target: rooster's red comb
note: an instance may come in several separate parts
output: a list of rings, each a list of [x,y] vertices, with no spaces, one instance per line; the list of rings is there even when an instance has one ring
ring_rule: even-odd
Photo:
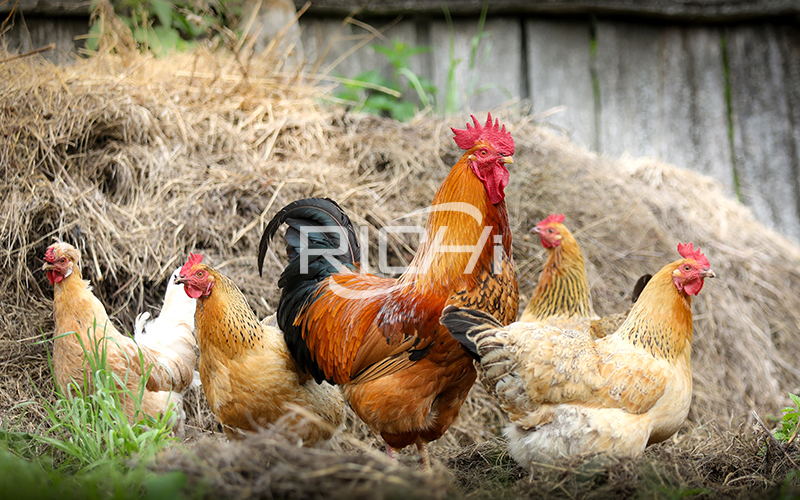
[[[181,269],[180,272],[181,275],[187,276],[193,266],[202,262],[203,256],[200,254],[195,254],[191,253],[187,261]]]
[[[692,242],[684,244],[679,243],[677,248],[680,255],[687,259],[692,259],[696,261],[702,268],[709,268],[710,264],[708,260],[704,254],[700,251],[699,247],[695,250]]]
[[[466,150],[471,149],[478,140],[486,140],[501,154],[505,156],[509,156],[513,155],[515,146],[513,139],[510,133],[506,131],[505,126],[500,127],[499,120],[492,122],[491,112],[487,118],[486,124],[482,126],[475,117],[471,115],[474,125],[474,127],[467,123],[466,130],[451,128],[455,135],[454,139],[459,148]]]
[[[544,226],[548,224],[555,223],[559,223],[563,224],[565,220],[565,216],[562,214],[550,214],[547,218],[543,219],[537,226]]]

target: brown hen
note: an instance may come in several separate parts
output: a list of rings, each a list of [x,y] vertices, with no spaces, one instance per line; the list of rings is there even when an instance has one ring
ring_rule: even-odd
[[[283,431],[289,436],[301,439],[304,445],[312,445],[320,441],[330,439],[344,421],[345,412],[344,399],[339,389],[326,383],[317,384],[310,375],[301,372],[288,350],[281,331],[268,321],[260,322],[235,283],[218,271],[202,263],[202,255],[192,254],[181,270],[175,283],[183,284],[187,295],[197,300],[195,323],[199,348],[199,372],[204,392],[212,410],[222,424],[229,438],[241,437],[243,431],[253,432],[270,427]]]

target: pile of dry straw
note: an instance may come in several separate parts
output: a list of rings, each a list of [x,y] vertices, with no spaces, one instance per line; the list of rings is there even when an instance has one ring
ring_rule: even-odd
[[[305,196],[329,196],[341,203],[356,224],[368,227],[373,243],[378,229],[427,204],[458,155],[449,126],[463,127],[469,117],[419,118],[405,125],[321,105],[324,90],[298,75],[276,73],[273,60],[240,61],[236,57],[199,50],[162,59],[129,53],[99,55],[62,68],[31,57],[0,63],[0,413],[5,421],[34,426],[43,419],[34,406],[25,413],[14,406],[52,388],[46,361],[47,342],[39,342],[52,331],[51,288],[39,270],[44,249],[57,238],[76,244],[83,251],[84,273],[112,316],[129,332],[134,316],[142,310],[156,311],[169,275],[193,250],[235,279],[261,317],[277,305],[277,277],[284,263],[284,255],[267,256],[265,276],[260,278],[255,263],[256,248],[266,221],[286,203]],[[788,392],[800,391],[800,297],[792,283],[800,282],[800,248],[758,222],[742,205],[725,197],[717,184],[706,177],[650,160],[600,158],[547,131],[547,127],[511,112],[499,112],[517,144],[507,199],[522,299],[531,293],[545,256],[529,229],[550,212],[564,213],[588,260],[589,281],[598,314],[611,313],[628,307],[629,291],[637,277],[678,258],[677,242],[693,242],[707,255],[718,278],[710,280],[695,302],[694,368],[695,395],[687,426],[696,437],[698,429],[734,429],[749,418],[750,409],[764,415],[779,412]],[[432,449],[433,457],[458,469],[475,456],[479,465],[491,462],[475,443],[494,443],[504,416],[477,388],[465,408],[460,422]],[[316,477],[359,475],[368,467],[377,477],[406,481],[414,470],[391,475],[392,465],[375,458],[337,462]],[[216,428],[201,395],[196,396],[191,424],[197,434]],[[410,261],[416,242],[400,238],[392,239],[392,257],[398,265]],[[695,452],[708,436],[687,439],[685,430],[672,443],[675,457]],[[368,443],[378,443],[353,419],[348,434]],[[216,440],[198,443],[195,452],[220,456]],[[260,456],[261,467],[280,468],[280,456]],[[346,442],[342,453],[363,457],[365,451]],[[451,487],[425,487],[430,496],[445,496]]]

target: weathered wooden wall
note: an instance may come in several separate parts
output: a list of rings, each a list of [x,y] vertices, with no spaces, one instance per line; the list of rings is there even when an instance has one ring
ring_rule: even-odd
[[[712,176],[723,183],[731,196],[737,196],[766,223],[800,242],[800,26],[794,17],[788,22],[769,20],[748,23],[712,24],[591,17],[496,16],[488,17],[474,70],[469,70],[467,62],[478,24],[476,16],[455,18],[450,29],[443,17],[406,17],[382,32],[383,37],[431,47],[431,54],[420,56],[412,69],[444,90],[452,58],[463,60],[455,71],[465,112],[477,112],[528,101],[533,112],[589,149],[613,156],[648,156]],[[320,69],[351,77],[362,71],[388,64],[366,44],[332,69],[327,65],[370,37],[370,31],[341,22],[345,17],[307,16],[301,20],[305,53],[310,60],[326,55]],[[388,18],[366,19],[376,29],[392,23]],[[385,43],[376,38],[369,43]],[[450,53],[450,39],[455,53]]]
[[[371,43],[386,43],[362,26],[343,22],[347,13],[358,7],[361,20],[382,31],[382,37],[431,48],[431,52],[415,58],[411,69],[444,91],[452,60],[461,60],[454,70],[463,112],[476,112],[529,103],[531,112],[589,149],[613,156],[649,156],[716,177],[766,223],[800,242],[800,2],[793,0],[685,0],[632,2],[628,0],[493,0],[473,69],[468,64],[482,0],[446,0],[451,12],[458,15],[449,26],[438,3],[421,0],[388,0],[380,3],[357,0],[316,0],[300,21],[305,58],[317,73],[352,77],[369,68],[388,67],[384,57],[370,49]],[[22,0],[18,9],[32,14],[16,18],[13,30],[3,37],[9,48],[22,52],[56,41],[59,49],[48,56],[60,61],[69,60],[70,39],[86,31],[87,3],[79,0]],[[386,14],[404,13],[400,22]],[[8,10],[8,3],[0,5],[0,14]]]

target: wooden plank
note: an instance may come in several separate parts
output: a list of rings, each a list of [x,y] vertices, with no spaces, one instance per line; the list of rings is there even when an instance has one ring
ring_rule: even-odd
[[[600,152],[620,156],[626,152],[635,156],[645,156],[657,158],[659,154],[658,140],[659,136],[658,56],[660,52],[660,38],[655,27],[629,23],[598,22],[596,34],[596,70],[599,93],[599,115],[598,148]]]
[[[591,71],[591,29],[589,21],[566,21],[551,19],[530,19],[525,21],[529,94],[534,115],[548,115],[545,120],[567,133],[572,140],[591,150],[597,150],[597,133],[595,121],[595,99]],[[566,108],[554,114],[548,114],[556,107]]]
[[[412,45],[417,45],[416,36],[416,27],[414,21],[386,22],[376,23],[371,27],[379,32],[378,36],[363,27],[334,18],[305,16],[300,18],[301,38],[307,63],[306,70],[316,74],[355,78],[362,72],[374,69],[380,69],[384,75],[389,76],[391,72],[391,65],[385,57],[372,49],[372,44],[386,44],[390,40],[397,40]],[[419,72],[423,70],[423,62],[419,57],[411,60],[411,71]]]
[[[439,91],[440,96],[444,96],[448,85],[448,73],[452,61],[458,61],[454,70],[458,100],[460,104],[459,109],[468,112],[479,112],[493,109],[515,98],[525,95],[526,91],[523,87],[522,54],[521,48],[523,44],[521,21],[515,18],[488,18],[484,27],[485,35],[471,58],[472,41],[478,32],[478,19],[454,19],[452,31],[445,21],[436,20],[431,22],[430,35],[432,53],[433,83]],[[453,55],[450,54],[451,36],[453,41]]]
[[[50,51],[42,52],[41,56],[55,63],[66,64],[74,60],[74,55],[79,47],[83,47],[85,41],[74,39],[78,36],[83,35],[89,32],[88,18],[70,17],[59,18],[41,17],[26,17],[16,16],[14,23],[4,37],[9,53],[23,53],[55,43],[55,49]]]
[[[734,178],[725,95],[725,81],[720,33],[716,28],[599,22],[597,28],[596,68],[600,98],[599,151],[617,156],[625,154],[651,157],[712,176],[725,185],[729,195],[734,196]]]
[[[777,28],[778,39],[783,57],[785,78],[786,85],[784,87],[787,96],[792,137],[791,148],[792,169],[791,176],[794,180],[795,199],[797,211],[800,215],[800,85],[797,84],[800,80],[800,32],[795,25],[782,25]],[[799,243],[800,238],[795,238]]]
[[[800,212],[798,208],[796,136],[793,135],[792,112],[787,94],[787,88],[795,88],[797,84],[787,72],[777,28],[773,25],[742,26],[726,29],[733,124],[735,163],[744,201],[761,221],[777,229],[796,240],[800,240]]]
[[[489,7],[491,14],[509,14],[602,15],[637,16],[694,21],[726,21],[791,16],[800,13],[800,4],[794,0],[639,0],[493,0]],[[447,0],[443,2],[432,2],[428,0],[315,0],[310,9],[311,13],[346,16],[357,11],[362,15],[384,15],[411,14],[442,15],[442,5],[446,4],[451,13],[457,15],[478,15],[484,3],[484,0]],[[41,15],[67,15],[84,16],[90,13],[92,3],[85,0],[17,0],[0,3],[0,14],[13,11]],[[301,8],[308,0],[294,0],[297,9]]]
[[[659,67],[660,81],[660,111],[658,139],[658,157],[664,161],[708,175],[723,183],[729,196],[735,197],[734,178],[725,90],[725,79],[720,30],[716,28],[691,26],[674,26],[662,28],[661,63]]]
[[[572,15],[584,16],[588,14],[633,16],[692,21],[725,21],[790,16],[800,13],[800,3],[793,0],[609,0],[493,0],[489,6],[489,14],[508,14],[517,16],[523,14]],[[385,15],[408,14],[442,15],[442,5],[446,4],[451,14],[460,15],[476,15],[480,13],[485,0],[448,0],[440,2],[425,0],[314,0],[310,11],[322,14],[347,15],[357,12],[361,15]],[[299,9],[307,0],[294,0]]]
[[[82,16],[88,16],[91,11],[91,2],[84,0],[10,0],[12,1],[0,2],[0,14],[6,14],[12,11],[28,14],[34,14],[44,16],[57,16],[61,15]]]

